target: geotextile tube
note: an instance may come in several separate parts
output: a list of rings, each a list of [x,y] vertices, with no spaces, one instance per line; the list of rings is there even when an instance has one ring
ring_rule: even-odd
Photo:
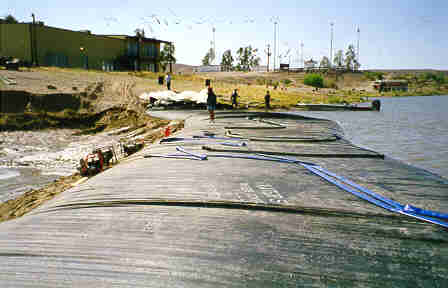
[[[334,122],[278,113],[217,113],[215,123],[209,123],[206,112],[164,111],[152,116],[188,117],[183,130],[135,154],[142,157],[118,165],[64,192],[23,217],[0,224],[0,287],[123,287],[411,287],[448,287],[448,229],[402,213],[411,213],[424,217],[438,217],[442,223],[448,211],[448,180],[426,171],[351,144],[341,136],[333,141],[309,143],[281,141],[272,142],[268,139],[295,138],[323,139],[344,133]],[[231,138],[226,127],[231,127],[241,138]],[[267,129],[240,129],[255,126]],[[267,128],[279,125],[286,127],[279,129]],[[366,195],[363,200],[356,193]]]

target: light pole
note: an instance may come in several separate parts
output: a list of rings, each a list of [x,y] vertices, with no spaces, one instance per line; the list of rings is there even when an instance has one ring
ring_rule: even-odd
[[[360,29],[358,26],[357,33],[357,59],[358,65],[357,65],[359,68],[359,51],[360,47],[359,49],[360,45]]]
[[[265,52],[267,55],[267,72],[269,72],[269,61],[271,54],[270,50],[270,46],[271,45],[267,44],[267,50],[265,50]]]
[[[302,68],[304,68],[304,48],[303,50],[304,46],[304,44],[302,41],[301,46],[301,60]]]
[[[276,20],[274,22],[274,56],[273,54],[274,58],[274,63],[273,70],[275,73],[276,65],[276,56],[277,40],[276,42],[277,37],[276,32],[277,34],[277,24],[278,24]]]
[[[330,68],[332,67],[332,63],[333,61],[332,57],[333,49],[333,29],[334,23],[332,22],[330,23],[331,29],[331,38],[330,53],[330,60],[329,58],[330,62],[329,60],[330,64]]]
[[[213,34],[213,60],[214,58],[213,62],[216,58],[216,50],[215,35],[215,31],[216,31],[215,27],[212,28]]]
[[[169,62],[170,66],[170,73],[172,73],[172,42],[169,42],[169,58],[170,64]]]

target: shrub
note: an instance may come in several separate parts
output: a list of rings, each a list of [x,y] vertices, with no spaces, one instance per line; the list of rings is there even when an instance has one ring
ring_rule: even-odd
[[[265,85],[266,84],[266,80],[263,78],[256,78],[256,81],[257,85]]]
[[[434,80],[439,86],[445,84],[447,82],[445,74],[442,72],[440,72],[436,74],[435,73]]]
[[[309,74],[304,77],[304,84],[318,88],[322,88],[324,83],[323,77],[321,75],[314,73],[310,74]]]
[[[284,83],[285,87],[286,86],[292,83],[293,82],[289,79],[285,79],[281,81]]]
[[[384,76],[384,73],[382,72],[367,71],[365,72],[364,73],[364,77],[371,81],[378,80],[383,80]]]
[[[338,89],[338,87],[335,80],[329,79],[324,79],[324,86],[325,88],[329,88]]]

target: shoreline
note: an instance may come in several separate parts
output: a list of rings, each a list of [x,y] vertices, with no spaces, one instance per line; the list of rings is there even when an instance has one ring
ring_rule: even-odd
[[[82,177],[79,172],[66,176],[61,176],[52,182],[45,185],[39,188],[26,191],[14,198],[0,203],[0,223],[6,221],[23,216],[24,215],[49,200],[69,189],[74,187],[83,182],[110,169],[115,168],[120,165],[121,162],[130,159],[134,154],[128,156],[121,159],[116,163],[107,167],[102,172],[90,177]],[[183,128],[183,121],[172,121],[165,125],[154,129],[148,133],[145,138],[143,138],[145,145],[151,144],[160,139],[165,137],[164,132],[165,128],[169,126],[172,133],[173,133]]]

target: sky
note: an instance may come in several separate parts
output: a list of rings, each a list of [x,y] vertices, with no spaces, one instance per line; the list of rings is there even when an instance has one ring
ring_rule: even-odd
[[[235,58],[237,48],[249,46],[256,47],[263,66],[267,64],[267,56],[265,52],[269,44],[272,53],[276,42],[276,64],[289,63],[293,66],[301,66],[302,53],[301,44],[303,42],[303,58],[307,60],[312,59],[320,61],[323,56],[330,56],[331,44],[333,44],[333,57],[337,50],[345,50],[351,43],[357,48],[359,30],[359,60],[362,69],[433,69],[448,70],[447,50],[448,46],[448,0],[340,0],[336,1],[322,0],[303,1],[299,0],[279,0],[275,1],[261,0],[192,1],[178,0],[156,1],[102,0],[88,1],[0,0],[0,18],[10,14],[22,22],[32,21],[31,14],[35,13],[37,21],[44,21],[45,25],[73,30],[90,30],[94,34],[121,34],[134,35],[135,28],[143,28],[147,37],[155,38],[173,42],[176,48],[177,63],[192,65],[200,65],[213,40],[213,27],[217,57],[215,64],[219,64],[223,52],[229,48]],[[330,23],[334,23],[332,40]],[[273,61],[272,56],[269,63],[272,69]],[[274,26],[278,30],[274,34]]]

